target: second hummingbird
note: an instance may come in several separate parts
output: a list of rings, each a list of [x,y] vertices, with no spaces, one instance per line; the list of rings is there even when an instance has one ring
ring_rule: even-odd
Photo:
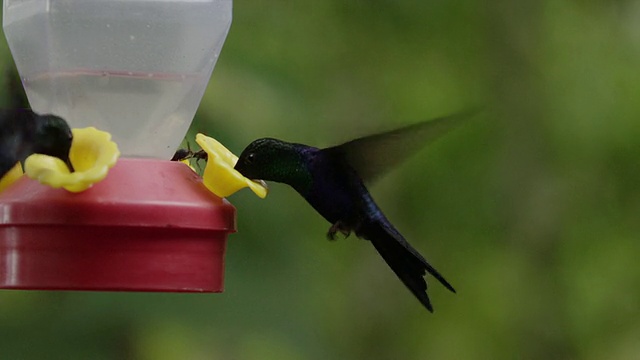
[[[285,183],[292,187],[320,214],[332,224],[327,235],[332,240],[338,232],[347,236],[353,232],[359,237],[370,241],[381,256],[398,277],[423,305],[432,313],[433,309],[427,293],[427,283],[424,277],[428,272],[448,289],[455,293],[454,289],[436,269],[414,248],[407,241],[385,216],[371,196],[365,184],[428,143],[438,138],[469,117],[470,113],[465,113],[423,122],[393,131],[357,139],[338,146],[321,149],[315,147],[268,138],[254,140],[241,154],[234,168],[247,178]]]

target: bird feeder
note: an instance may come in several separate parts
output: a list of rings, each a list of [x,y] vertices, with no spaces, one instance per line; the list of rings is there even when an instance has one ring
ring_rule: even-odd
[[[168,161],[184,138],[203,95],[231,23],[232,0],[3,0],[3,28],[32,108],[37,113],[51,113],[63,117],[74,129],[91,126],[110,132],[122,155],[105,179],[79,194],[48,187],[24,176],[0,194],[0,289],[49,289],[194,292],[221,292],[223,288],[224,256],[228,234],[235,231],[235,207],[208,191],[197,174],[182,163]]]

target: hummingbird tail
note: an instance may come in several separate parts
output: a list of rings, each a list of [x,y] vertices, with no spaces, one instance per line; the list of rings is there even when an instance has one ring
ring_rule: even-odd
[[[425,259],[396,231],[390,232],[384,227],[377,227],[377,230],[367,236],[375,248],[389,266],[404,284],[425,307],[428,311],[433,312],[433,308],[427,293],[427,283],[424,277],[427,272],[433,276],[448,289],[455,293],[455,289],[451,286],[437,270],[427,263]]]

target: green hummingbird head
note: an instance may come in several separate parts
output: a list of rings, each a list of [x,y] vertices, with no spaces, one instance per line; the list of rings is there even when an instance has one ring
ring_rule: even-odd
[[[290,143],[271,138],[263,138],[254,141],[245,148],[241,154],[235,166],[236,170],[249,179],[258,180],[274,181],[288,184],[298,189],[305,187],[310,184],[311,176],[305,163],[304,151],[311,148],[303,145]]]
[[[55,115],[40,115],[35,118],[36,125],[35,128],[35,144],[34,153],[42,154],[56,157],[64,161],[72,172],[73,170],[69,157],[69,154],[73,138],[72,132],[65,120]]]

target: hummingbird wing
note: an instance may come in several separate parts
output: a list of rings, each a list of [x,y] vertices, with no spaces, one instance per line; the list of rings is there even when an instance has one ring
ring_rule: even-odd
[[[34,114],[31,110],[25,109],[0,109],[0,178],[6,174],[19,161],[24,160],[24,157],[29,154],[29,150],[32,146],[26,138],[27,133],[31,131],[32,119]]]
[[[455,290],[437,270],[430,265],[418,251],[414,249],[394,227],[384,219],[380,219],[365,226],[359,235],[370,241],[381,256],[397,276],[422,304],[431,312],[434,312],[427,293],[427,283],[424,277],[427,272],[433,276],[444,286],[455,294]]]
[[[340,145],[328,148],[327,150],[345,159],[365,183],[370,183],[393,167],[398,165],[422,148],[438,139],[464,122],[477,113],[476,109],[467,111],[414,124],[395,130],[359,138]]]

